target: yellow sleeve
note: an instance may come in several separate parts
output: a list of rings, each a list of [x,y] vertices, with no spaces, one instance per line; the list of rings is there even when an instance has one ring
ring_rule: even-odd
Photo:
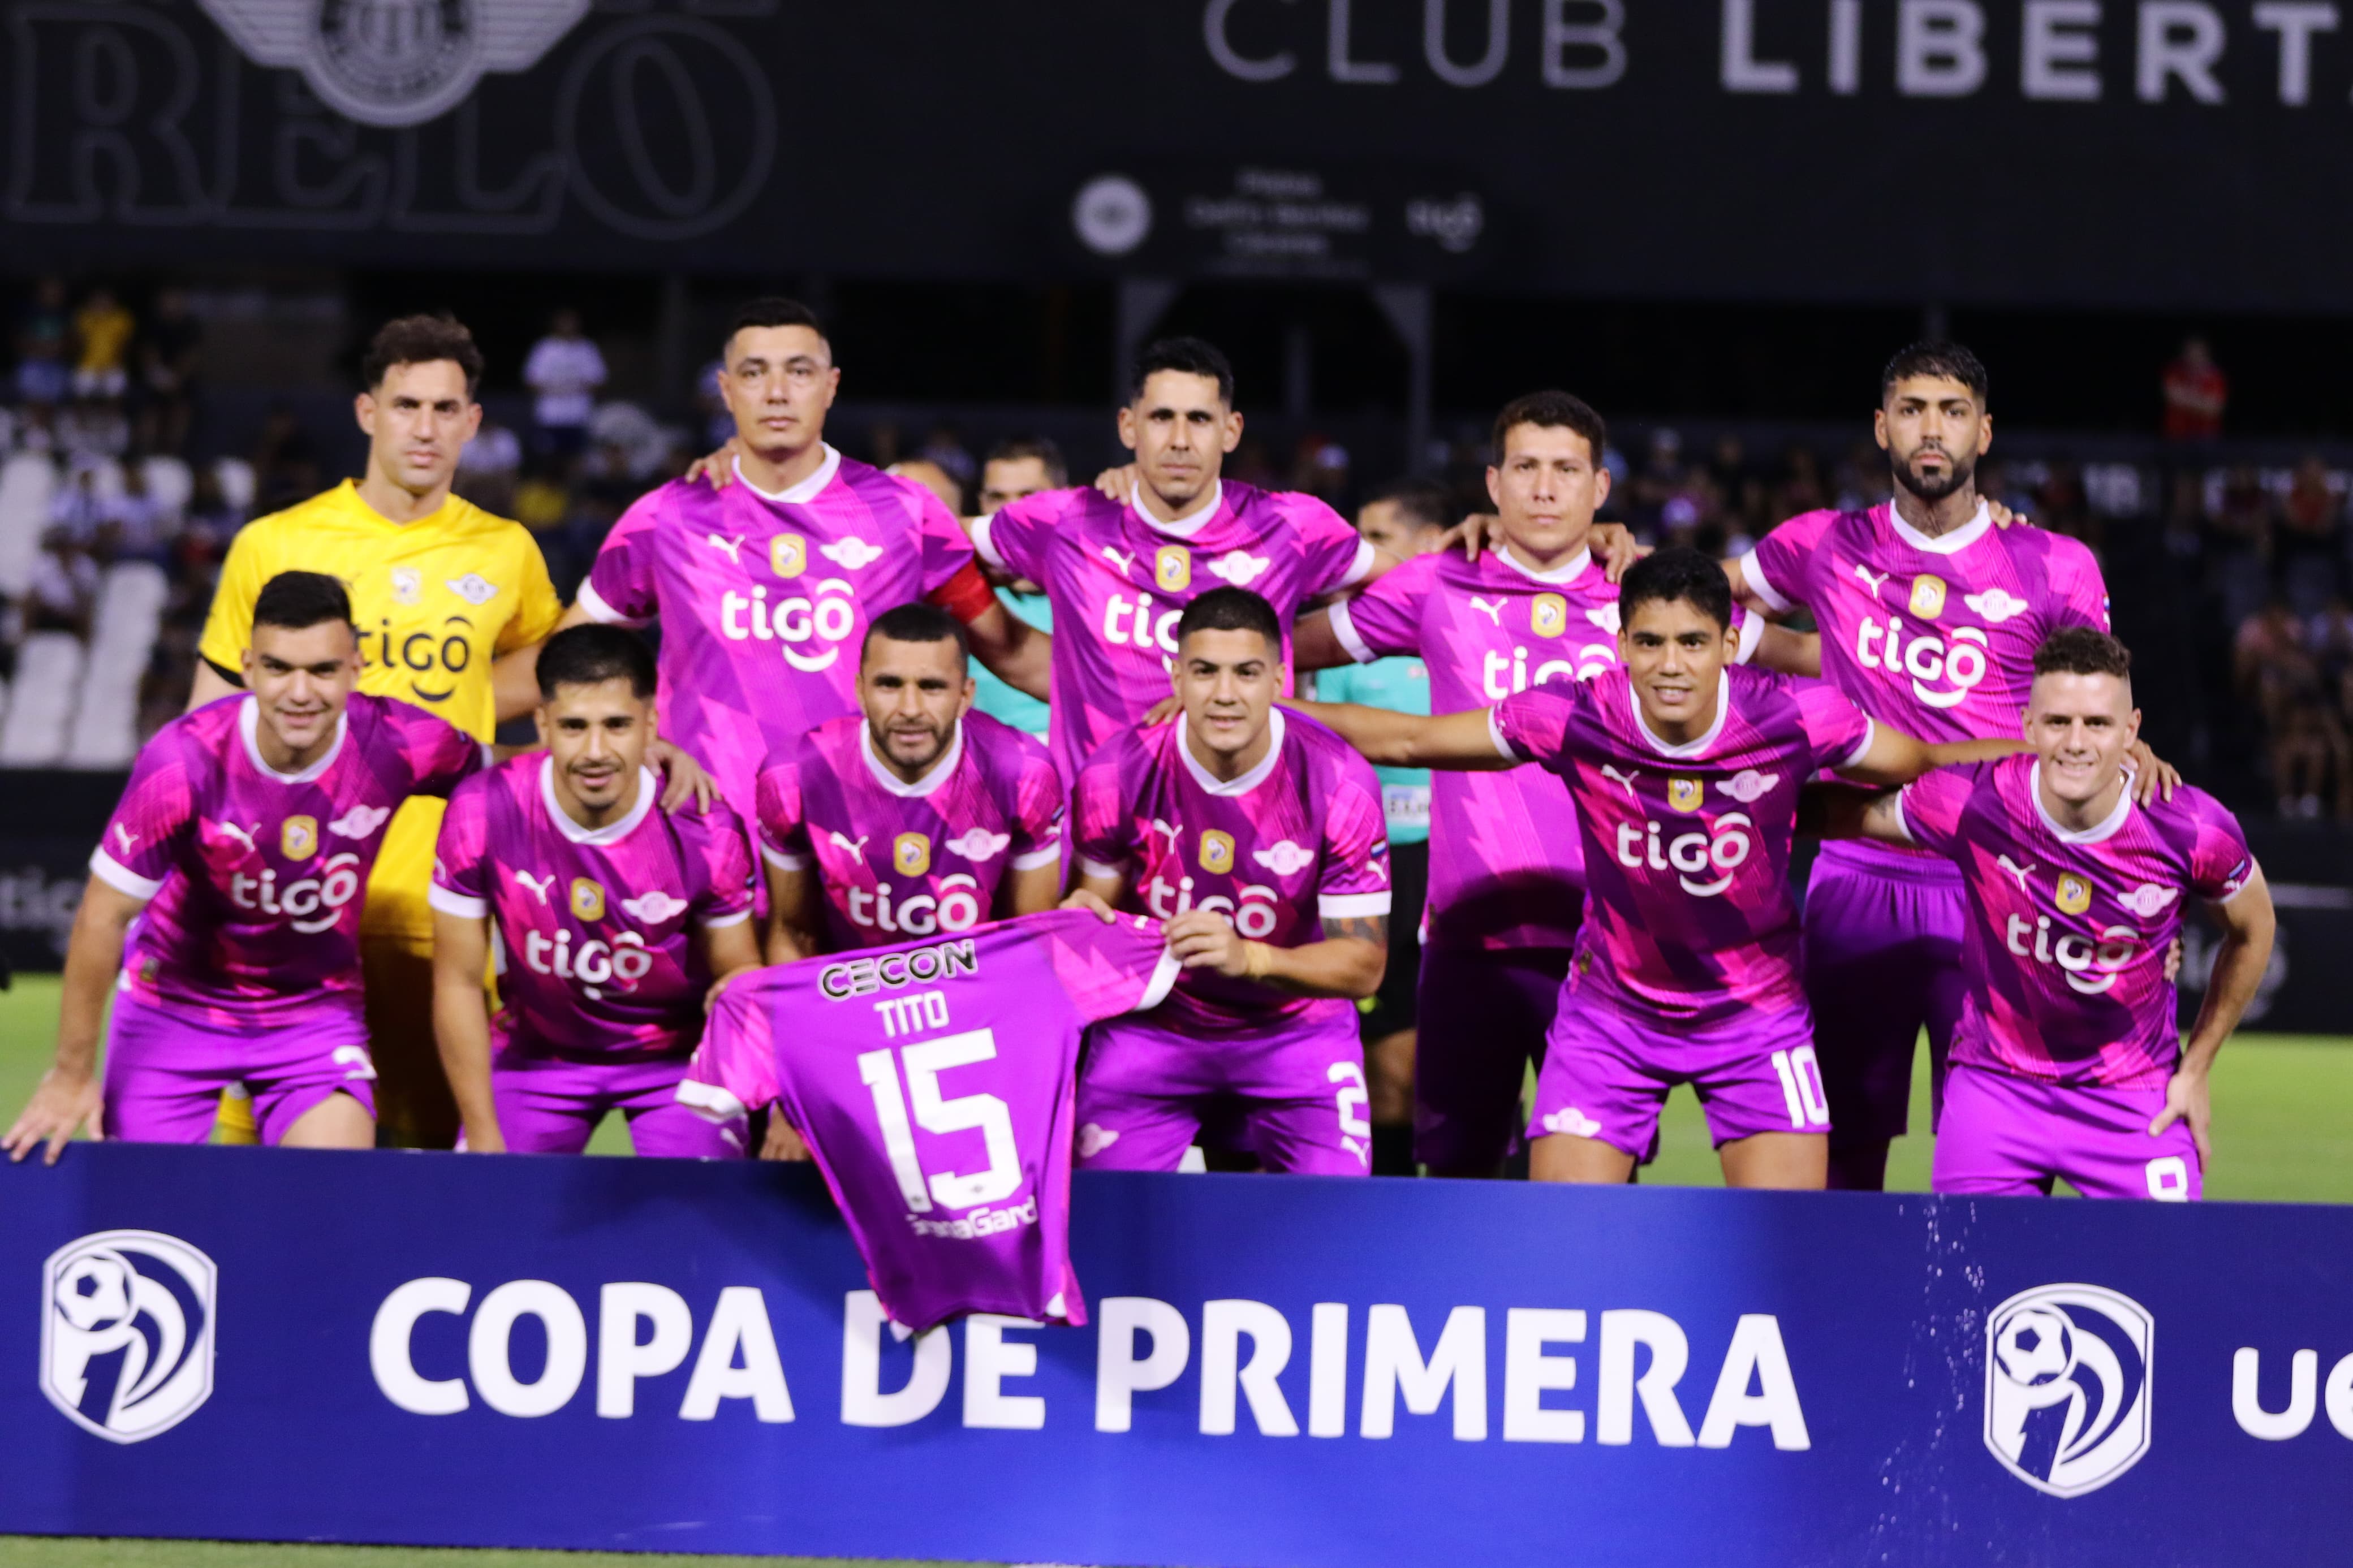
[[[555,630],[565,609],[554,588],[538,541],[516,524],[513,531],[521,537],[522,570],[516,613],[501,630],[494,650],[501,655],[543,641]]]
[[[198,651],[203,658],[227,671],[238,671],[250,637],[254,607],[259,590],[270,574],[268,551],[257,526],[249,525],[234,536],[221,572]]]

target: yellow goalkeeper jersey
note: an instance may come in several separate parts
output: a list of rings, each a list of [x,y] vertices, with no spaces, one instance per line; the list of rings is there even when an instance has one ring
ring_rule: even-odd
[[[486,742],[497,724],[491,666],[498,656],[536,643],[554,632],[562,613],[537,542],[527,530],[452,496],[435,513],[403,525],[381,516],[348,480],[332,489],[247,525],[231,543],[201,642],[201,656],[227,671],[237,672],[250,636],[255,599],[270,578],[290,569],[320,572],[340,578],[349,589],[364,662],[360,690],[416,703]],[[363,933],[428,947],[433,925],[427,897],[443,803],[415,797],[396,816],[370,880]]]

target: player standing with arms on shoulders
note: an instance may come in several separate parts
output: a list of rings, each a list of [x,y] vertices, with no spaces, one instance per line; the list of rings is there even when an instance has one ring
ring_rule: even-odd
[[[5,1142],[16,1160],[46,1140],[50,1163],[80,1125],[121,1140],[201,1143],[228,1084],[248,1085],[265,1143],[357,1149],[374,1144],[374,1071],[363,1009],[361,892],[402,801],[415,795],[445,795],[484,763],[485,746],[418,706],[353,691],[362,673],[359,640],[343,584],[320,574],[290,571],[269,579],[249,604],[252,640],[238,660],[245,692],[170,722],[143,748],[99,848],[69,942],[56,1060]],[[110,991],[115,993],[102,1084],[92,1074]]]
[[[2096,560],[2082,542],[2025,525],[1999,528],[1975,485],[1976,466],[1993,438],[1987,371],[1966,347],[1930,341],[1904,349],[1885,367],[1873,431],[1891,459],[1895,499],[1861,512],[1811,511],[1784,522],[1727,569],[1736,595],[1772,616],[1808,608],[1820,628],[1822,677],[1874,718],[1932,742],[2017,735],[2031,680],[2034,648],[2062,626],[2108,629],[2108,601]],[[1890,1141],[1906,1131],[1915,1044],[1925,1026],[1939,1078],[1961,1005],[1964,897],[1959,875],[1947,860],[1917,851],[1868,844],[1830,844],[1816,860],[1805,903],[1807,990],[1814,1001],[1821,1068],[1835,1121],[1831,1186],[1881,1189]],[[2144,768],[2140,787],[2153,790],[2167,769]]]
[[[1391,892],[1380,791],[1368,765],[1321,725],[1273,707],[1282,681],[1282,628],[1271,605],[1251,591],[1223,586],[1193,598],[1177,626],[1174,686],[1181,716],[1158,726],[1121,731],[1082,770],[1072,799],[1082,900],[1160,921],[1185,972],[1168,1003],[1152,1016],[1102,1026],[1091,1037],[1078,1088],[1079,1163],[1091,1168],[1174,1170],[1206,1126],[1211,1141],[1254,1152],[1268,1170],[1324,1174],[1366,1174],[1371,1153],[1366,1084],[1353,1000],[1376,992],[1385,966]]]
[[[1031,495],[1068,486],[1068,466],[1057,444],[1043,437],[1015,437],[992,447],[982,462],[977,503],[981,515],[989,515]],[[984,667],[975,670],[975,706],[984,713],[1043,740],[1050,734],[1050,704],[1008,686]],[[1009,578],[994,589],[998,602],[1011,615],[1040,631],[1051,633],[1051,605],[1043,592],[1025,579]]]
[[[2198,1199],[2211,1152],[2210,1069],[2264,974],[2275,921],[2267,886],[2232,814],[2201,791],[2185,787],[2168,799],[2136,802],[2128,756],[2138,729],[2126,649],[2088,626],[2058,629],[2038,649],[2023,731],[2033,752],[1930,774],[1889,795],[1835,795],[1830,830],[1928,850],[1957,862],[1967,890],[1966,994],[1954,1044],[1931,1179],[1936,1192],[1998,1195],[2046,1194],[2060,1177],[2085,1196]],[[2200,1014],[2185,1048],[2166,962],[2189,897],[2215,906],[2225,931]]]
[[[638,1154],[723,1158],[744,1155],[744,1127],[717,1127],[676,1102],[676,1088],[702,1027],[705,996],[715,982],[757,966],[750,851],[740,819],[722,803],[692,815],[664,810],[645,755],[655,733],[654,656],[636,636],[616,627],[579,626],[556,634],[540,652],[538,731],[548,751],[517,756],[454,795],[439,836],[431,904],[436,913],[436,1019],[444,1067],[464,1118],[466,1148],[477,1152],[580,1153],[607,1112],[624,1111]],[[503,1009],[491,1019],[480,983],[496,932]]]
[[[1532,1177],[1554,1181],[1622,1183],[1651,1144],[1667,1092],[1680,1081],[1695,1086],[1731,1185],[1807,1189],[1823,1186],[1831,1118],[1814,1066],[1811,1021],[1798,973],[1799,936],[1787,877],[1800,786],[1823,766],[1866,783],[1903,784],[1939,763],[2001,754],[2017,742],[1933,748],[1873,721],[1831,687],[1732,666],[1737,647],[1728,583],[1716,564],[1687,549],[1670,549],[1637,563],[1621,584],[1618,666],[1587,681],[1546,683],[1510,696],[1494,707],[1424,720],[1356,708],[1314,710],[1375,761],[1454,769],[1502,769],[1532,760],[1563,778],[1575,806],[1588,892],[1588,912],[1547,1040],[1530,1136]]]

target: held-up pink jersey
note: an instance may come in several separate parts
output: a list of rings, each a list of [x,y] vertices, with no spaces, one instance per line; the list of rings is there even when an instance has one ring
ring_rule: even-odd
[[[125,959],[123,988],[144,1002],[193,1010],[207,1024],[281,1024],[312,1008],[357,1013],[363,997],[357,931],[364,891],[393,813],[411,795],[445,795],[485,763],[485,747],[436,716],[406,701],[353,694],[327,754],[299,774],[276,773],[261,759],[257,700],[248,695],[225,698],[166,724],[144,747],[90,865],[98,878],[127,895],[150,900],[135,926]]]
[[[1619,591],[1585,552],[1554,573],[1535,574],[1497,548],[1471,562],[1450,551],[1411,559],[1328,613],[1341,646],[1359,663],[1391,655],[1418,655],[1430,672],[1430,711],[1444,713],[1488,705],[1553,680],[1588,680],[1618,666]],[[1572,947],[1586,889],[1578,830],[1557,782],[1538,766],[1498,773],[1438,773],[1431,781],[1431,851],[1425,940],[1431,946],[1496,949]],[[1765,623],[1735,611],[1744,663],[1754,648]]]
[[[939,590],[973,558],[957,521],[929,490],[827,449],[823,466],[805,482],[777,495],[760,491],[741,478],[717,492],[699,481],[673,480],[638,499],[608,533],[578,600],[599,621],[634,626],[661,622],[659,704],[663,735],[699,762],[739,811],[750,806],[757,770],[766,755],[786,751],[810,726],[856,710],[856,677],[865,630],[874,616]]]
[[[1305,601],[1360,581],[1372,568],[1376,552],[1330,507],[1312,497],[1222,480],[1187,516],[1164,524],[1090,488],[1044,492],[1015,502],[976,525],[973,541],[988,563],[1043,585],[1054,613],[1051,740],[1057,764],[1069,778],[1117,732],[1133,727],[1169,692],[1177,620],[1195,595],[1226,584],[1247,588],[1268,599],[1287,629]]]
[[[1044,746],[1028,735],[975,710],[963,718],[946,752],[917,784],[905,784],[875,759],[865,719],[849,716],[818,726],[761,769],[756,808],[763,856],[784,870],[816,869],[823,884],[828,951],[846,951],[974,927],[990,919],[1007,874],[1059,862],[1064,806],[1062,784]]]
[[[2167,952],[2179,930],[2188,898],[2222,902],[2239,894],[2255,867],[2236,818],[2204,792],[2184,786],[2169,800],[2137,805],[2128,787],[2106,819],[2088,830],[2072,831],[2054,823],[2038,798],[2038,759],[2022,753],[1991,763],[1933,772],[1905,787],[1898,803],[1903,828],[1913,842],[1959,864],[1970,911],[1963,954],[1968,985],[1951,1051],[1953,1061],[2061,1085],[2130,1089],[2162,1088],[2180,1056],[2175,986],[2163,975]]]
[[[1734,667],[1724,671],[1713,726],[1692,742],[1670,746],[1650,731],[1627,673],[1618,668],[1581,685],[1543,687],[1514,696],[1493,710],[1493,728],[1503,753],[1537,762],[1567,781],[1583,839],[1588,900],[1571,983],[1637,1016],[1670,1023],[1715,1023],[1753,1009],[1778,1010],[1805,1005],[1799,977],[1799,929],[1788,881],[1799,790],[1811,773],[1858,763],[1872,743],[1872,721],[1840,693],[1820,683]]]
[[[492,1026],[499,1053],[591,1062],[646,1060],[690,1053],[702,1024],[702,1000],[712,977],[695,932],[744,921],[752,913],[752,862],[742,823],[723,803],[700,815],[665,813],[658,805],[661,781],[642,769],[632,810],[603,828],[584,828],[563,811],[554,795],[551,758],[529,753],[512,760],[454,793],[440,831],[429,900],[435,910],[465,919],[491,918],[498,941],[498,984],[503,1005]]]
[[[1380,788],[1369,764],[1326,728],[1277,707],[1270,716],[1273,741],[1263,762],[1229,784],[1217,780],[1190,753],[1182,717],[1153,728],[1124,731],[1087,763],[1073,791],[1073,835],[1082,868],[1092,874],[1124,876],[1123,910],[1164,921],[1196,909],[1218,911],[1244,937],[1292,948],[1324,940],[1325,920],[1388,916],[1391,897],[1388,843]],[[1256,1036],[1350,1011],[1345,999],[1297,997],[1205,969],[1187,971],[1158,1021],[1208,1042],[1240,1034]]]
[[[1082,1033],[1088,1024],[1158,1005],[1177,973],[1155,921],[1125,918],[1107,924],[1091,911],[1057,910],[923,942],[760,970],[738,978],[723,994],[678,1092],[681,1100],[721,1121],[774,1103],[807,1142],[859,1247],[874,1289],[892,1320],[918,1332],[957,1314],[983,1311],[1082,1325],[1087,1320],[1068,1249],[1074,1084]]]

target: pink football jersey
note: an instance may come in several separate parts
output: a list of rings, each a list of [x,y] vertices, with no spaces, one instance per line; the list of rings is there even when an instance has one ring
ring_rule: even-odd
[[[1186,517],[1164,524],[1088,487],[1038,494],[1011,504],[976,526],[974,541],[988,563],[1041,584],[1049,596],[1054,621],[1050,737],[1057,763],[1067,779],[1115,734],[1140,722],[1154,705],[1170,694],[1176,624],[1185,607],[1199,594],[1225,584],[1247,588],[1268,599],[1287,629],[1304,602],[1359,581],[1371,570],[1376,553],[1341,517],[1314,497],[1223,481]]]
[[[742,822],[723,804],[699,816],[659,809],[660,779],[642,769],[632,810],[603,828],[584,828],[565,813],[554,797],[551,758],[526,753],[467,784],[453,795],[440,831],[429,901],[437,911],[493,921],[501,1009],[493,1024],[499,1052],[591,1061],[639,1060],[688,1054],[701,1032],[703,996],[713,978],[695,933],[744,921],[752,915],[752,862]]]
[[[2184,786],[2170,800],[2138,805],[2127,788],[2105,821],[2080,832],[2061,827],[2045,811],[2037,794],[2038,758],[2021,753],[1992,763],[1933,772],[1905,787],[1897,805],[1911,840],[1959,864],[1970,914],[1964,946],[1967,990],[1951,1059],[2057,1084],[2140,1089],[2164,1087],[2180,1055],[2175,985],[2164,974],[2167,952],[2180,929],[2186,895],[2217,902],[2237,896],[2255,867],[2235,817],[2204,792]]]
[[[1148,729],[1124,731],[1088,763],[1073,790],[1074,844],[1086,871],[1124,878],[1124,911],[1166,921],[1196,909],[1220,912],[1245,937],[1288,948],[1321,941],[1325,920],[1388,916],[1391,897],[1386,824],[1378,782],[1362,758],[1323,725],[1277,708],[1270,716],[1273,741],[1263,762],[1229,783],[1218,781],[1190,753],[1182,718]],[[1205,969],[1186,972],[1160,1020],[1172,1029],[1196,1031],[1204,1041],[1276,1029],[1312,1015],[1345,1015],[1351,1007],[1344,999],[1294,997]]]
[[[775,1103],[805,1138],[856,1239],[874,1289],[892,1320],[918,1332],[961,1313],[985,1312],[1083,1325],[1086,1313],[1068,1253],[1074,1082],[1082,1033],[1089,1023],[1157,1005],[1177,973],[1154,921],[1103,921],[1089,910],[1056,910],[979,927],[960,935],[755,971],[736,979],[723,994],[678,1093],[682,1100],[722,1121]]]
[[[1567,566],[1541,574],[1518,563],[1504,546],[1468,562],[1451,550],[1410,560],[1329,612],[1334,634],[1358,663],[1394,654],[1419,656],[1430,674],[1430,711],[1443,713],[1490,705],[1549,680],[1588,680],[1618,666],[1619,590],[1582,552]],[[1425,940],[1433,946],[1504,949],[1571,947],[1586,890],[1579,834],[1558,782],[1534,765],[1501,773],[1438,773],[1431,780],[1431,851]],[[1753,652],[1765,623],[1735,611],[1744,663]]]
[[[1546,686],[1514,696],[1492,711],[1499,751],[1539,763],[1567,781],[1583,838],[1588,900],[1570,982],[1638,1015],[1672,1022],[1713,1023],[1751,1009],[1783,1009],[1805,1005],[1798,972],[1799,931],[1788,877],[1799,790],[1814,771],[1858,763],[1870,747],[1873,725],[1852,703],[1826,685],[1734,667],[1724,671],[1714,725],[1693,742],[1670,745],[1651,731],[1622,668],[1583,684]]]
[[[145,745],[90,864],[94,875],[126,895],[150,900],[136,924],[126,956],[123,986],[143,1001],[190,1009],[212,1025],[279,1024],[312,1007],[358,1012],[363,991],[357,943],[363,892],[394,812],[411,795],[445,795],[485,764],[487,748],[436,716],[403,700],[353,694],[328,753],[300,773],[277,773],[261,760],[257,700],[248,695],[222,699],[167,724]]]
[[[976,710],[964,716],[947,752],[917,784],[905,784],[875,758],[865,719],[847,716],[817,727],[763,768],[758,780],[757,808],[763,856],[784,869],[817,869],[825,891],[828,951],[847,951],[925,935],[967,930],[990,919],[1007,873],[1060,862],[1064,806],[1061,782],[1043,744]]]
[[[856,710],[856,678],[865,631],[875,616],[938,591],[973,558],[957,521],[930,491],[827,448],[824,465],[806,481],[782,493],[768,495],[742,479],[715,492],[701,482],[671,481],[638,499],[608,533],[578,600],[596,620],[634,626],[661,622],[659,703],[663,735],[701,763],[737,809],[749,809],[761,761],[786,749],[810,726]]]

